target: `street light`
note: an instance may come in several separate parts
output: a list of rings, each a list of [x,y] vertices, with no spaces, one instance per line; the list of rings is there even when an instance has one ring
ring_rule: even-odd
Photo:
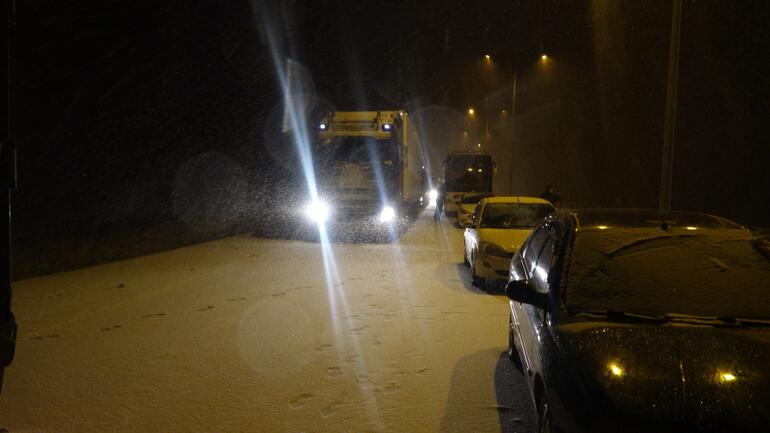
[[[476,113],[475,112],[474,108],[470,107],[469,109],[468,107],[467,113],[471,116],[472,116]]]
[[[543,61],[547,61],[548,60],[548,56],[546,54],[542,54],[541,56],[541,60]]]

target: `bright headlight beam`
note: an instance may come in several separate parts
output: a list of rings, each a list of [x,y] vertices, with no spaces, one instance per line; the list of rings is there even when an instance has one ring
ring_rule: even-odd
[[[436,201],[438,196],[438,192],[434,189],[431,189],[429,193],[429,197],[430,201]]]
[[[385,206],[381,212],[379,216],[379,221],[385,223],[383,222],[388,222],[392,221],[395,217],[395,210],[390,206]]]
[[[305,208],[305,212],[306,216],[315,222],[320,224],[325,222],[329,218],[330,210],[327,204],[322,201],[318,200],[314,200]]]

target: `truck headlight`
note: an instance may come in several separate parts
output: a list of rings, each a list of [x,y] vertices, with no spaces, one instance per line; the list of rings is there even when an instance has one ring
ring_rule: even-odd
[[[429,193],[429,197],[430,201],[436,201],[438,197],[438,193],[435,189],[431,189]]]
[[[486,242],[481,243],[481,249],[485,255],[498,257],[507,258],[510,256],[504,249],[497,245],[492,243]]]
[[[313,221],[319,224],[324,223],[328,218],[330,214],[330,209],[328,205],[324,202],[320,200],[314,200],[308,204],[305,208],[305,213],[308,218]]]
[[[390,206],[385,206],[380,213],[379,217],[379,221],[384,223],[386,222],[390,222],[395,218],[396,214],[394,208]]]

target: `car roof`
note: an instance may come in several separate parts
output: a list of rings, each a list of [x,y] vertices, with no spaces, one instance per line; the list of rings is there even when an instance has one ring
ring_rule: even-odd
[[[625,209],[603,208],[573,210],[569,212],[574,219],[577,229],[595,227],[667,227],[688,227],[718,229],[744,229],[746,228],[728,219],[704,213],[680,211],[661,211],[654,209]]]
[[[552,205],[549,201],[536,197],[522,196],[494,196],[492,197],[488,197],[481,200],[485,203],[513,203],[536,204],[545,204]]]

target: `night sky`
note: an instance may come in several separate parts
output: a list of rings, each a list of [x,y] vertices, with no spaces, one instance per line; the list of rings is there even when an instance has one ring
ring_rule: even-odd
[[[14,134],[19,148],[20,186],[14,198],[14,237],[22,255],[49,254],[73,244],[96,245],[121,234],[175,226],[170,232],[192,240],[243,228],[243,221],[266,220],[265,209],[299,177],[284,141],[275,138],[275,126],[282,109],[273,55],[294,60],[305,67],[319,106],[343,109],[408,108],[418,120],[435,165],[447,150],[458,148],[468,106],[480,107],[491,123],[491,138],[485,144],[505,174],[496,181],[497,192],[508,193],[510,159],[515,160],[515,189],[522,194],[538,194],[546,183],[556,184],[568,205],[656,207],[657,203],[670,23],[670,2],[464,1],[317,2],[201,1],[85,1],[75,2],[30,1],[17,3],[12,89]],[[770,45],[767,2],[710,2],[685,0],[683,13],[673,208],[716,213],[747,224],[770,226],[768,129]],[[508,127],[497,115],[509,106],[513,69],[519,71],[513,154]],[[496,60],[493,74],[478,68],[484,53]],[[537,59],[544,52],[553,60],[546,70],[538,70]]]

